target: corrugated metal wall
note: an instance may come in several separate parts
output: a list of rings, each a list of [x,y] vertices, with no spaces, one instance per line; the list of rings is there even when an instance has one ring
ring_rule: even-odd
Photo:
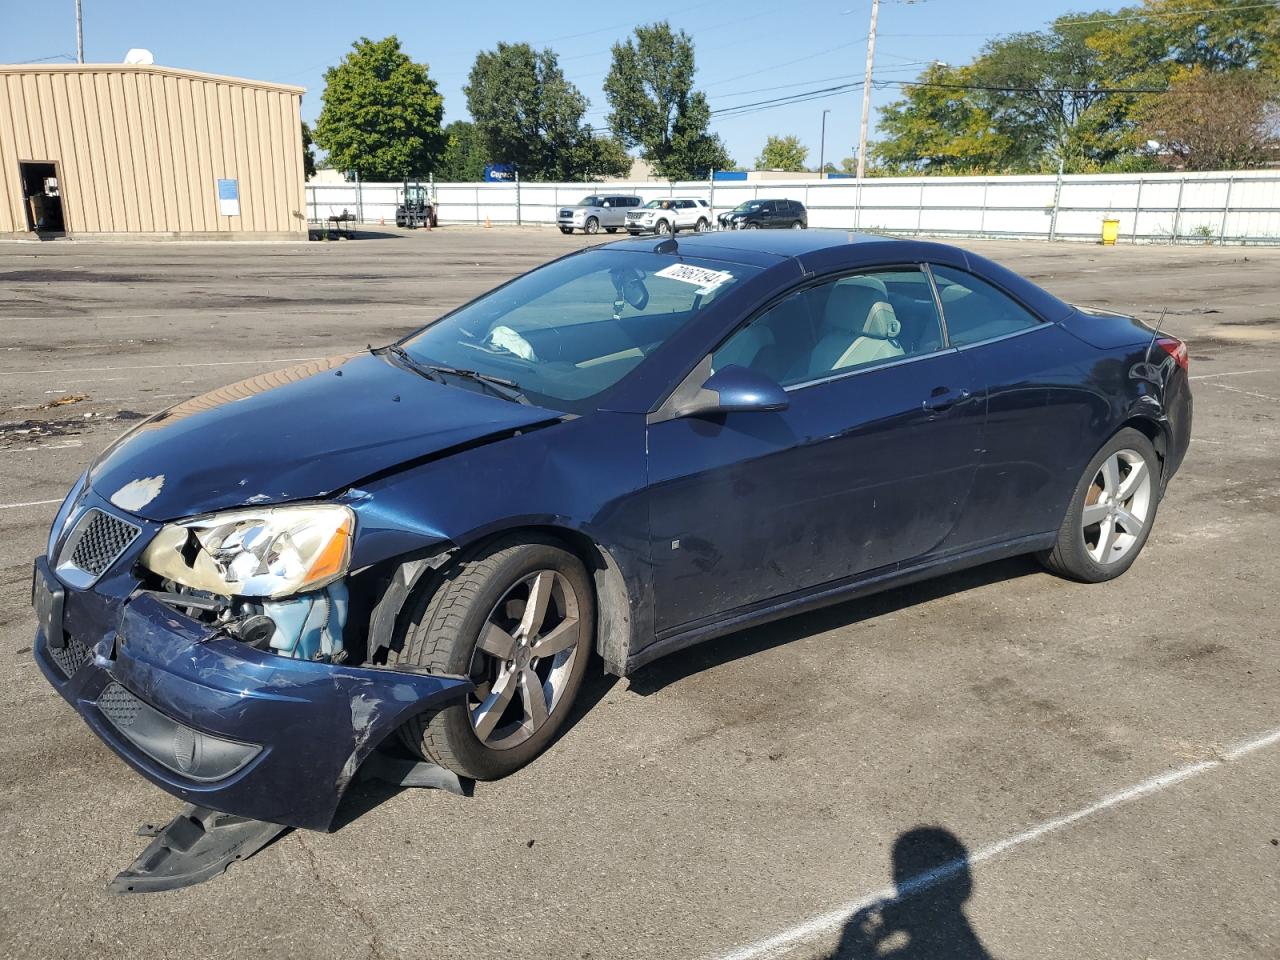
[[[306,235],[300,113],[302,89],[150,66],[118,65],[53,65],[37,67],[0,66],[0,235],[26,232],[28,224],[21,188],[20,161],[56,161],[66,228],[72,236],[99,234],[171,234],[225,238],[297,237]],[[240,216],[219,214],[217,182],[221,178],[238,180]]]

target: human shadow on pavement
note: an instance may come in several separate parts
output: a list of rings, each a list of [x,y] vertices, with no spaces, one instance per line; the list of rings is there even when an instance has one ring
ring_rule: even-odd
[[[923,826],[901,833],[893,845],[892,866],[896,895],[858,910],[846,923],[839,943],[829,960],[993,960],[964,913],[964,904],[973,891],[967,847],[951,832],[939,827]]]

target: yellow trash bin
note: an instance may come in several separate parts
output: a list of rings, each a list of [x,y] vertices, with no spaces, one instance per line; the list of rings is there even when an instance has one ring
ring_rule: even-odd
[[[1115,245],[1118,238],[1120,223],[1118,219],[1107,218],[1102,221],[1102,245]]]

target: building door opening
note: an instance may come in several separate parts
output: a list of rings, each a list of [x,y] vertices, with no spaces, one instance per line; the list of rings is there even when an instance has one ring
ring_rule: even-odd
[[[55,162],[20,162],[20,169],[23,195],[29,230],[40,236],[65,233],[65,225],[59,181]]]

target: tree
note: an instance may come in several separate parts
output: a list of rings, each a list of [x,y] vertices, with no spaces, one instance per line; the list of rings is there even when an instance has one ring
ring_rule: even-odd
[[[1190,68],[1213,74],[1246,70],[1273,77],[1280,69],[1280,5],[1261,6],[1254,0],[1216,0],[1210,9],[1181,0],[1147,0],[1141,6],[1060,17],[1044,32],[1011,35],[989,43],[972,63],[954,68],[934,63],[912,84],[904,85],[904,96],[881,111],[880,141],[871,154],[893,172],[1050,172],[1061,161],[1068,172],[1150,169],[1155,163],[1145,150],[1145,119],[1167,95],[1159,92]]]
[[[440,160],[434,172],[437,180],[445,182],[470,182],[482,180],[487,159],[474,124],[460,120],[449,123],[444,129],[446,144]]]
[[[779,136],[774,135],[768,137],[761,154],[756,161],[756,168],[763,170],[777,170],[791,172],[803,171],[808,150],[795,135]]]
[[[517,164],[522,179],[571,181],[621,173],[625,151],[620,145],[604,142],[581,122],[589,102],[563,74],[556,54],[548,48],[537,52],[528,43],[499,43],[495,50],[478,53],[464,90],[479,140],[489,160]]]
[[[316,174],[316,160],[313,148],[313,136],[309,126],[304,120],[301,124],[301,136],[303,148],[304,178],[308,180]]]
[[[328,152],[328,164],[339,170],[355,170],[364,180],[397,180],[407,176],[426,176],[433,168],[443,148],[444,138],[441,128],[443,101],[425,64],[414,63],[402,50],[395,35],[376,41],[361,37],[339,65],[326,70],[322,109],[316,125],[315,142]]]
[[[1183,70],[1170,85],[1169,92],[1155,99],[1146,109],[1142,135],[1160,144],[1160,153],[1165,160],[1189,170],[1230,170],[1260,167],[1280,156],[1280,91],[1275,80],[1254,70],[1210,71],[1202,66]]]
[[[611,109],[607,120],[614,136],[627,147],[640,147],[642,157],[651,164],[659,175],[671,180],[706,178],[712,170],[734,166],[718,136],[708,132],[711,113],[704,93],[692,90],[695,68],[693,42],[685,32],[673,32],[666,21],[636,28],[634,37],[612,46],[613,63],[603,86]]]

